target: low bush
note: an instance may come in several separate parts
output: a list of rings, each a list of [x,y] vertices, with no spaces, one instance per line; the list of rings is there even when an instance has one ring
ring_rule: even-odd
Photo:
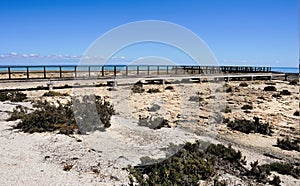
[[[167,90],[174,90],[174,87],[172,86],[168,86],[164,89]]]
[[[84,133],[86,132],[110,127],[110,119],[114,111],[113,106],[107,101],[98,96],[83,96],[82,101],[78,98],[74,99],[75,104],[79,107],[74,108],[73,104],[69,101],[67,104],[63,104],[58,101],[56,103],[52,103],[45,101],[39,101],[33,105],[35,109],[32,113],[26,113],[22,110],[16,111],[11,116],[22,120],[13,128],[18,129],[24,132],[31,133],[37,132],[58,131],[64,134],[71,134],[77,131],[80,133]],[[94,112],[91,112],[91,108],[94,108],[95,106],[99,116],[100,121],[94,116]],[[94,98],[94,102],[91,101],[92,97]]]
[[[159,93],[161,91],[157,88],[151,88],[146,92],[149,93]]]
[[[259,122],[259,118],[255,117],[254,118],[253,117],[254,121],[244,120],[246,119],[241,120],[237,119],[233,121],[229,121],[227,125],[230,129],[239,131],[247,134],[252,133],[258,133],[266,135],[270,135],[271,136],[273,132],[270,127],[269,123],[262,124]]]
[[[155,118],[147,116],[148,117],[143,117],[139,116],[139,118],[138,125],[141,126],[148,127],[148,128],[156,130],[156,129],[160,129],[164,127],[166,127],[170,128],[170,125],[168,124],[168,120],[167,120],[162,117],[157,117]]]
[[[203,101],[203,98],[198,96],[190,96],[189,100],[188,101],[196,102],[200,102]]]
[[[297,85],[298,84],[298,80],[293,80],[288,83],[291,85]]]
[[[253,108],[253,106],[251,105],[243,105],[241,108],[241,109],[246,110],[252,110]]]
[[[245,82],[243,82],[238,85],[241,87],[248,87],[248,84]]]
[[[147,110],[150,112],[155,112],[159,110],[161,108],[160,105],[156,104],[154,104]]]
[[[281,98],[282,97],[281,94],[273,94],[272,97],[277,98]]]
[[[280,94],[281,95],[291,95],[291,92],[285,89],[281,91]]]
[[[142,93],[146,90],[142,88],[144,87],[137,85],[133,85],[133,87],[131,89],[133,93]]]
[[[290,140],[289,137],[286,137],[286,138],[279,140],[281,139],[277,139],[277,146],[282,149],[287,150],[295,150],[299,152],[300,152],[300,141],[298,140]]]
[[[52,91],[48,91],[50,92],[45,92],[43,95],[43,96],[48,97],[63,96],[71,96],[67,93],[63,93]]]
[[[6,92],[0,92],[0,101],[6,101],[8,100],[12,102],[23,102],[26,98],[27,100],[27,95],[19,91],[8,91]]]
[[[277,90],[275,86],[266,86],[265,88],[264,86],[264,91],[276,91]]]
[[[11,112],[10,116],[11,117],[6,120],[8,121],[14,121],[18,119],[22,119],[27,113],[27,109],[19,105],[17,107],[13,109],[13,112]]]
[[[239,151],[234,150],[230,145],[227,147],[223,146],[225,145],[220,144],[214,145],[216,144],[210,144],[207,148],[205,152],[209,154],[211,154],[215,156],[224,159],[222,160],[226,160],[232,163],[243,164],[245,165],[246,163],[246,156],[242,157],[242,153]]]
[[[260,166],[265,169],[266,169],[267,172],[269,172],[273,171],[283,175],[288,175],[292,176],[297,179],[300,178],[300,170],[299,166],[291,164],[291,163],[273,162],[269,164],[264,164]]]
[[[207,180],[212,178],[219,169],[234,175],[234,171],[239,170],[240,173],[237,173],[236,176],[239,176],[248,171],[242,166],[245,162],[240,151],[235,151],[231,146],[227,147],[221,144],[216,145],[214,144],[203,144],[198,141],[194,143],[186,143],[181,149],[176,151],[171,157],[165,160],[157,160],[145,157],[141,160],[143,164],[133,167],[128,166],[130,185],[199,185],[199,180]],[[216,185],[226,185],[226,182],[219,182],[217,176],[214,180]],[[202,145],[207,146],[206,150],[202,150]],[[222,166],[226,167],[225,170]]]
[[[295,111],[293,115],[295,116],[299,116],[299,114],[300,116],[299,111]]]

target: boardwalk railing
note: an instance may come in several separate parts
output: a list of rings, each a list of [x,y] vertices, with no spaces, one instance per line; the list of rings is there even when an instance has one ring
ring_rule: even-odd
[[[163,65],[159,66],[155,65],[133,66],[107,65],[103,66],[95,66],[97,65],[89,66],[65,66],[0,66],[0,80],[3,79],[13,80],[14,79],[44,79],[67,78],[106,78],[128,76],[141,77],[164,76],[176,76],[194,74],[192,75],[201,74],[207,75],[211,74],[232,73],[262,73],[271,72],[271,67],[256,67],[234,66],[167,66]]]

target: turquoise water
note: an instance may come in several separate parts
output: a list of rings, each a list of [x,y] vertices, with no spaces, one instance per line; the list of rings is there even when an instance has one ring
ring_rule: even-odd
[[[295,67],[272,67],[272,71],[286,73],[299,73],[299,68]]]

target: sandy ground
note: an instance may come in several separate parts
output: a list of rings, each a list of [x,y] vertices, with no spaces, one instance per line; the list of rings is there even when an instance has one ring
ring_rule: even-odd
[[[293,86],[284,81],[273,80],[278,92],[287,88],[293,95],[280,98],[271,97],[275,92],[266,92],[262,90],[271,81],[247,81],[249,87],[239,87],[240,82],[229,82],[235,91],[230,93],[215,92],[225,83],[171,84],[175,90],[163,90],[167,85],[145,85],[143,89],[157,88],[162,91],[158,93],[132,93],[129,86],[116,86],[117,91],[108,91],[106,87],[96,87],[76,89],[62,89],[57,91],[76,95],[95,94],[108,98],[114,106],[116,113],[112,118],[112,126],[104,132],[96,131],[87,135],[79,135],[69,136],[51,133],[35,134],[27,134],[10,129],[19,121],[8,122],[4,120],[9,117],[8,112],[13,110],[16,105],[22,105],[31,108],[30,100],[45,99],[49,101],[59,100],[65,102],[71,97],[42,97],[43,93],[48,91],[23,91],[28,94],[29,102],[22,103],[0,102],[0,157],[0,185],[7,185],[128,185],[127,171],[123,169],[129,165],[138,165],[141,157],[162,158],[170,156],[176,151],[171,144],[183,144],[188,141],[192,142],[198,139],[215,143],[233,144],[233,148],[240,150],[247,159],[248,168],[251,162],[257,160],[261,163],[267,163],[278,160],[262,155],[267,152],[282,157],[282,161],[300,161],[299,152],[282,150],[275,146],[277,138],[287,135],[300,139],[300,118],[292,114],[299,109],[299,86]],[[272,137],[259,134],[244,134],[240,132],[230,130],[217,119],[221,115],[229,118],[250,119],[257,115],[264,122],[269,122],[273,127],[275,132]],[[157,117],[162,116],[167,119],[172,127],[153,130],[146,127],[141,127],[137,124],[139,116],[150,116]],[[45,82],[30,83],[30,84],[0,83],[1,89],[16,87],[35,87],[45,84]],[[290,176],[279,175],[282,181],[282,185],[299,185],[300,181]],[[221,178],[225,179],[232,185],[246,183],[232,175],[221,174]],[[247,114],[240,108],[245,104],[251,104],[255,108]],[[199,95],[204,99],[199,102],[189,101],[189,97]],[[148,110],[154,105],[159,105],[160,109],[154,113]],[[232,112],[226,114],[222,112],[226,105],[230,107]],[[74,165],[70,171],[63,171],[64,165]],[[66,84],[64,81],[58,84]],[[257,99],[261,96],[265,99]],[[207,183],[201,182],[201,186]]]

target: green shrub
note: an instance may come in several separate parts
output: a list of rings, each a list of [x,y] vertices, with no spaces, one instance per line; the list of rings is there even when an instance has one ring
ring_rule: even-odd
[[[293,115],[295,116],[299,116],[299,114],[300,116],[299,111],[295,111]]]
[[[298,140],[290,140],[289,137],[285,137],[287,138],[281,139],[283,140],[277,139],[277,146],[282,149],[287,150],[295,150],[299,152],[300,152],[300,141]]]
[[[19,105],[17,107],[12,110],[14,111],[10,114],[10,118],[7,119],[7,121],[14,121],[18,119],[22,119],[27,113],[27,109]]]
[[[251,105],[243,105],[241,108],[241,109],[246,110],[252,110],[253,108],[253,106]]]
[[[280,186],[281,181],[279,176],[276,176],[276,174],[273,178],[273,180],[269,181],[269,184],[277,186]]]
[[[277,90],[275,86],[266,86],[265,88],[264,86],[264,91],[276,91]]]
[[[161,91],[157,88],[151,88],[146,92],[149,93],[159,93]]]
[[[168,86],[164,89],[167,90],[174,90],[174,87],[172,86]]]
[[[248,84],[245,82],[243,82],[238,85],[241,87],[248,87]]]
[[[101,129],[101,127],[108,128],[110,125],[110,119],[113,113],[114,115],[114,110],[112,106],[109,102],[104,100],[99,96],[83,96],[81,102],[79,98],[76,98],[74,101],[79,107],[75,109],[71,102],[64,104],[60,103],[59,101],[55,104],[45,101],[39,101],[33,105],[35,109],[33,112],[24,114],[21,110],[19,114],[21,121],[13,128],[19,129],[22,131],[29,133],[39,132],[56,131],[67,135],[73,133],[79,129],[78,133],[83,133],[94,130]],[[99,115],[100,121],[95,121],[94,113],[90,111],[90,108],[96,107]],[[94,104],[90,101],[92,97],[96,98]],[[17,111],[12,115],[12,116],[16,115]],[[81,120],[77,118],[81,118]]]
[[[45,92],[43,95],[43,96],[48,97],[63,96],[71,96],[67,93],[63,93],[52,91],[48,91],[50,92]]]
[[[288,83],[291,85],[297,85],[298,84],[298,80],[293,80]]]
[[[12,102],[21,102],[25,100],[26,98],[27,100],[27,95],[19,91],[6,91],[8,92],[4,91],[6,92],[0,92],[0,101],[6,101],[8,100]]]
[[[130,184],[128,185],[133,185],[137,184],[142,185],[197,185],[199,180],[205,180],[214,174],[214,170],[213,165],[211,160],[205,159],[203,151],[199,150],[199,144],[195,143],[196,144],[187,143],[184,147],[171,157],[168,159],[152,164],[140,165],[133,167],[128,167]]]
[[[206,152],[207,153],[208,153],[221,158],[224,160],[226,160],[232,163],[244,164],[245,166],[246,162],[245,157],[246,156],[242,157],[242,153],[239,151],[235,151],[230,145],[227,147],[223,146],[225,145],[220,144],[214,145],[216,144],[211,144],[207,147]]]
[[[143,83],[140,81],[139,81],[135,83],[131,89],[133,93],[142,93],[146,90],[144,89],[143,88]]]
[[[152,105],[148,110],[150,112],[155,112],[159,110],[161,108],[160,105],[156,104]]]
[[[297,179],[300,177],[300,170],[299,166],[291,164],[291,163],[273,162],[269,164],[266,164],[260,165],[269,172],[274,171],[280,174],[284,175],[288,175],[292,176]]]
[[[155,129],[153,130],[164,128],[162,127],[166,127],[170,128],[170,125],[168,124],[168,120],[167,120],[162,117],[158,117],[154,118],[147,116],[148,117],[143,117],[139,116],[139,118],[138,125],[141,126],[149,127],[151,129]]]
[[[230,129],[239,131],[247,134],[252,133],[258,133],[266,135],[270,135],[274,132],[271,130],[271,126],[270,128],[269,123],[261,124],[260,125],[259,118],[255,117],[254,118],[253,117],[254,121],[250,121],[243,119],[244,120],[239,120],[237,119],[233,121],[229,121],[227,125]]]
[[[136,85],[134,85],[131,90],[132,90],[133,93],[142,93],[146,90],[144,89],[143,88],[143,87]]]
[[[189,100],[188,101],[196,102],[200,102],[203,101],[203,98],[198,96],[190,96]]]
[[[290,93],[289,91],[285,89],[281,91],[280,94],[281,95],[291,95],[291,91]]]

